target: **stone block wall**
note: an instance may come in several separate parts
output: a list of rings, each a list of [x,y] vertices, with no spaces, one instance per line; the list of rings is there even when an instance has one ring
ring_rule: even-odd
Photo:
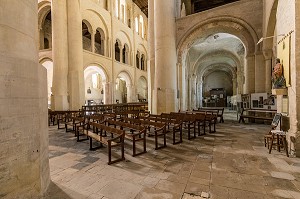
[[[296,48],[296,41],[295,32],[291,34],[290,59],[291,87],[288,87],[289,112],[290,122],[291,126],[290,127],[288,139],[290,150],[291,148],[291,154],[295,154],[295,143],[290,141],[297,136],[298,115],[297,110],[297,103],[300,99],[297,95],[297,82],[297,78],[296,55],[295,56]],[[277,19],[276,30],[276,35],[283,34],[287,34],[291,31],[295,31],[295,27],[296,23],[295,18],[295,0],[287,0],[285,1],[278,1],[278,5],[276,19]],[[283,98],[279,97],[277,103],[278,101],[278,110],[282,110],[282,99]],[[282,38],[283,37],[279,37],[278,40]]]
[[[0,2],[2,9],[0,15],[0,38],[6,38],[0,40],[0,136],[0,198],[8,199],[15,198],[40,198],[47,188],[50,181],[48,154],[47,110],[47,92],[46,71],[43,67],[38,65],[37,0],[12,0]]]

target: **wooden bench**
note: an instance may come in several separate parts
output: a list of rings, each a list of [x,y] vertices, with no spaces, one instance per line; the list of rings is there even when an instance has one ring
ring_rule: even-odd
[[[182,124],[183,124],[182,120],[179,119],[181,118],[170,114],[164,113],[161,114],[161,119],[163,119],[165,121],[168,128],[168,130],[172,129],[173,139],[173,145],[177,144],[182,143],[183,139],[182,138]],[[176,134],[179,133],[179,141],[176,141]]]
[[[85,128],[82,133],[86,134],[89,138],[90,142],[90,150],[94,150],[103,147],[103,145],[107,145],[108,155],[108,163],[109,165],[113,163],[125,160],[124,153],[124,143],[125,131],[107,126],[103,124],[96,123],[94,122],[90,122],[89,124],[91,128],[92,129]],[[120,147],[121,149],[121,153],[120,158],[113,160],[112,159],[112,148],[114,147]],[[95,140],[100,143],[100,147],[93,147],[93,140]],[[104,131],[106,135],[107,134],[111,134],[111,137],[104,135]]]
[[[204,127],[208,126],[209,128],[209,133],[217,132],[216,131],[217,116],[218,118],[217,113],[216,111],[202,110],[193,110],[193,112],[197,114],[201,114],[205,116],[204,122],[204,124],[205,122]],[[205,133],[205,127],[204,129],[204,135]],[[213,131],[212,129],[213,126]]]
[[[175,113],[177,112],[171,112],[170,114],[174,116],[172,117],[179,117],[179,118],[183,123],[183,124],[182,128],[187,130],[188,134],[188,140],[190,140],[196,138],[196,122],[195,115],[191,114],[189,114],[186,112],[181,112]],[[191,129],[193,133],[193,136],[191,136]]]
[[[122,118],[122,121],[131,123],[132,124],[140,125],[146,127],[144,128],[148,129],[147,134],[150,136],[154,136],[155,138],[155,150],[166,147],[166,133],[167,133],[166,129],[166,125],[162,123],[153,122],[153,121],[144,120],[129,118]],[[159,145],[158,141],[159,137],[163,137],[163,144],[159,146]]]
[[[132,142],[132,148],[133,152],[132,156],[136,156],[147,152],[146,147],[146,129],[145,127],[132,124],[124,122],[112,120],[109,120],[107,121],[108,125],[113,125],[115,129],[116,128],[118,127],[122,130],[125,130],[125,139],[131,140]],[[143,151],[139,153],[136,152],[136,142],[143,142]]]
[[[224,108],[218,107],[220,108],[216,107],[212,108],[207,108],[201,107],[203,108],[199,108],[198,111],[210,112],[210,111],[216,114],[218,118],[220,118],[219,122],[222,123],[224,123],[224,119],[223,116],[224,112]]]
[[[275,115],[277,111],[275,110],[257,109],[244,109],[243,107],[239,120],[239,124],[242,120],[243,123],[245,123],[245,120],[243,119],[247,118],[248,120],[248,121],[252,119],[255,122],[256,119],[261,120],[272,121],[274,116]]]
[[[70,117],[70,119],[69,117],[70,121],[65,122],[65,128],[66,132],[68,132],[72,131],[76,132],[76,127],[83,124],[85,121],[85,117]],[[72,128],[67,128],[70,126]]]
[[[56,117],[58,128],[59,129],[67,128],[65,126],[66,123],[71,122],[72,122],[72,118],[75,117],[80,117],[82,112],[80,111],[55,111],[56,113]],[[60,126],[63,125],[63,127]]]

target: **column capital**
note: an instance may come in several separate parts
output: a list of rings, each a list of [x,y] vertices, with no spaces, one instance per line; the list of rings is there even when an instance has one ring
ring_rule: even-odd
[[[266,60],[270,60],[272,58],[273,54],[273,50],[271,49],[265,49],[264,51],[263,49],[263,54]]]

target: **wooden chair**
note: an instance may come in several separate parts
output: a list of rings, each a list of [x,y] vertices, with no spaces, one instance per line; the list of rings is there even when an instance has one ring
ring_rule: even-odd
[[[270,147],[270,142],[272,138],[272,133],[271,131],[276,129],[281,120],[281,115],[282,117],[281,113],[276,113],[272,121],[271,126],[271,130],[268,132],[269,133],[265,135],[264,138],[265,147],[268,147],[269,150]]]
[[[282,121],[281,130],[271,130],[272,135],[271,138],[271,144],[269,149],[269,153],[271,153],[272,149],[272,147],[274,144],[276,145],[279,152],[280,152],[280,148],[283,147],[286,152],[287,157],[289,157],[287,144],[286,137],[286,132],[289,130],[290,126],[289,117],[285,116],[282,116],[281,119]],[[276,141],[275,143],[273,142]],[[275,137],[276,135],[276,139]]]

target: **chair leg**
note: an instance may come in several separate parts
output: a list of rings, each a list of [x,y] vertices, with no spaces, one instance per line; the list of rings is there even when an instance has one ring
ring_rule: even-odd
[[[272,135],[270,148],[269,149],[269,154],[271,154],[272,148],[273,147],[274,135]]]
[[[289,157],[287,145],[286,136],[282,136],[282,140],[283,142],[284,148],[286,152],[287,157]]]

